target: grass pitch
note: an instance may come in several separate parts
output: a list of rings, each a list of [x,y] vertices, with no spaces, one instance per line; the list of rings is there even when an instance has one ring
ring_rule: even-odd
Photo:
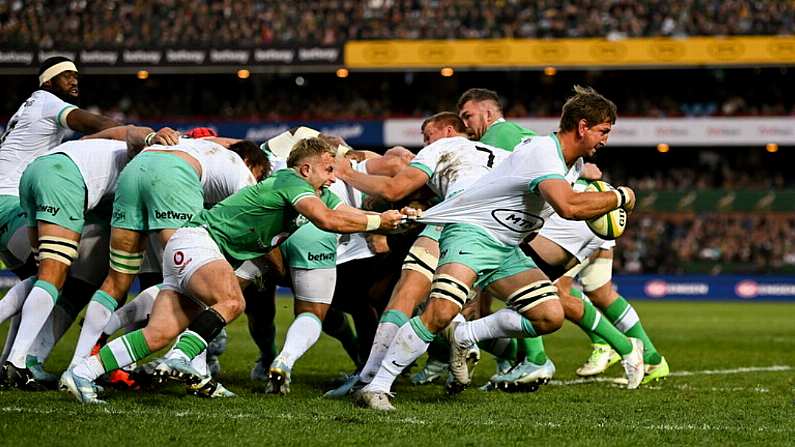
[[[795,439],[795,304],[639,302],[635,305],[660,352],[667,357],[674,375],[661,383],[628,392],[606,381],[579,383],[573,371],[589,354],[588,340],[573,324],[545,339],[548,353],[558,366],[557,382],[531,394],[484,393],[474,388],[450,399],[439,385],[415,387],[402,380],[395,386],[397,411],[386,415],[354,407],[349,401],[329,401],[320,397],[332,380],[353,367],[336,341],[325,336],[294,367],[292,393],[286,397],[263,394],[247,377],[257,354],[242,319],[231,325],[229,350],[222,357],[222,382],[240,396],[236,399],[212,401],[186,396],[182,387],[173,384],[153,392],[112,392],[105,407],[82,406],[63,393],[0,391],[0,446],[24,445],[32,441],[45,445],[277,445],[476,445],[634,445],[693,444],[734,445],[738,444],[791,445]],[[46,365],[51,372],[65,368],[78,333],[74,327]],[[280,341],[292,319],[290,299],[279,299]],[[474,383],[481,384],[494,372],[494,362],[486,353],[476,371]],[[605,375],[620,377],[621,366],[614,366]],[[0,328],[4,340],[6,326]]]

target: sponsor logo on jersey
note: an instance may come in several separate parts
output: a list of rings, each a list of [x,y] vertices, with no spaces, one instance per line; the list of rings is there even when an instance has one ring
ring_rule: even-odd
[[[318,261],[333,261],[335,258],[336,253],[326,253],[314,254],[310,252],[309,254],[308,252],[308,260],[313,262]]]
[[[190,220],[194,215],[190,213],[171,211],[173,210],[163,211],[155,210],[155,217],[159,219],[169,219],[186,220]]]
[[[36,205],[36,211],[38,212],[42,212],[51,214],[54,216],[56,216],[60,210],[60,207],[56,207],[48,205]]]
[[[521,210],[496,209],[491,212],[492,216],[498,223],[512,231],[519,233],[529,233],[540,230],[542,228],[544,221],[541,217]]]
[[[126,212],[122,211],[118,211],[114,210],[112,213],[112,218],[118,220],[122,220],[126,218]]]

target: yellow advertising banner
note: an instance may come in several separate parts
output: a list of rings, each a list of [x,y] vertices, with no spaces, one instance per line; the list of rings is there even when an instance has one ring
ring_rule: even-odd
[[[350,41],[345,44],[344,59],[346,67],[368,69],[436,68],[446,66],[463,68],[494,67],[517,67],[528,68],[552,66],[557,67],[625,67],[767,65],[795,64],[795,36],[766,36],[760,37],[637,38],[618,40],[592,39],[506,39],[484,40],[408,40]]]

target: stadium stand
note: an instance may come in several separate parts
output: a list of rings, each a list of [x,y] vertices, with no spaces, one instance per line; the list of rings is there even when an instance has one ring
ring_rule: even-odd
[[[495,2],[410,0],[335,0],[278,2],[199,0],[68,2],[38,0],[0,3],[0,39],[12,46],[50,48],[56,45],[80,46],[207,45],[218,43],[236,43],[251,46],[276,43],[313,43],[330,44],[352,39],[410,39],[600,37],[613,38],[655,36],[748,35],[790,34],[795,26],[795,4],[785,1],[654,0],[632,1],[623,0],[574,2],[562,0],[502,0]]]

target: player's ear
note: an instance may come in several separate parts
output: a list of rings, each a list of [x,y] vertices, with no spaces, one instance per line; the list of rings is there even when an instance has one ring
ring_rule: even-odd
[[[580,119],[578,123],[578,131],[577,133],[579,138],[580,138],[584,137],[589,127],[588,123],[586,119]]]
[[[311,171],[311,167],[309,163],[302,163],[299,168],[299,173],[300,173],[302,177],[309,177],[309,175]]]

